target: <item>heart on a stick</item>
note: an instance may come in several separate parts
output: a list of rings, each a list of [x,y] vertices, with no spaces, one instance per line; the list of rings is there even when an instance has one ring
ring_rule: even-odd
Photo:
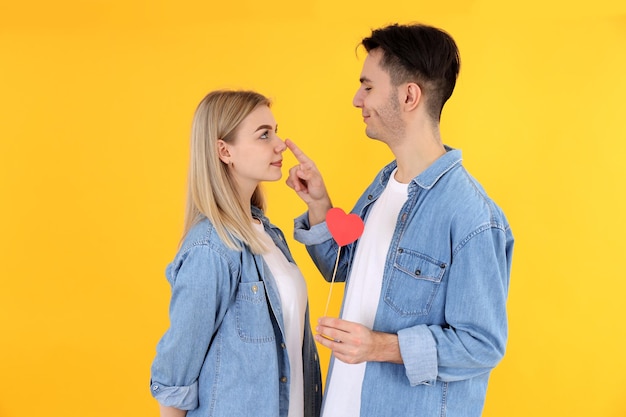
[[[358,239],[362,235],[364,228],[364,224],[361,218],[355,214],[347,214],[340,208],[335,207],[329,210],[326,215],[326,223],[331,234],[340,247],[351,243]]]

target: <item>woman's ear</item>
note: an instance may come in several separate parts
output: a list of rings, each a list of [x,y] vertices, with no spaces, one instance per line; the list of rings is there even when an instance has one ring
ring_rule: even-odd
[[[230,163],[230,158],[231,156],[228,148],[228,144],[222,140],[220,139],[217,141],[218,155],[221,161],[227,165]]]

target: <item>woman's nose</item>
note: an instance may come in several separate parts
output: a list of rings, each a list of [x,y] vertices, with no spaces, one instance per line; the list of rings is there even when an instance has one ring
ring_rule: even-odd
[[[275,148],[275,152],[278,153],[283,153],[287,148],[287,147],[284,141],[278,137],[277,138],[279,143],[278,144]]]

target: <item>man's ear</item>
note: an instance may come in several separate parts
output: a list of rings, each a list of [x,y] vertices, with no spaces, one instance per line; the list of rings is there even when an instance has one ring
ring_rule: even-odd
[[[422,99],[422,91],[419,85],[415,83],[407,83],[404,87],[403,96],[404,94],[404,103],[403,103],[405,111],[411,111],[415,109],[419,104]]]
[[[228,148],[228,144],[227,143],[220,139],[217,142],[218,151],[218,155],[221,161],[227,165],[230,163],[230,158],[231,156]]]

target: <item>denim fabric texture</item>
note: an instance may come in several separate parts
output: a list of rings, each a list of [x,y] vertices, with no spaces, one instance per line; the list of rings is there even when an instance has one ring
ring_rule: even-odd
[[[169,313],[170,326],[157,345],[157,353],[152,365],[150,388],[152,394],[161,404],[187,410],[187,417],[288,416],[290,366],[284,342],[283,319],[279,294],[273,277],[260,255],[254,255],[246,249],[238,251],[227,248],[220,239],[211,223],[205,219],[189,232],[175,258],[166,268],[166,276],[172,291]],[[305,417],[319,417],[322,387],[318,355],[309,324],[309,315],[307,306],[303,349]],[[290,262],[294,262],[281,231],[270,223],[260,210],[253,207],[253,216],[261,220],[265,229]]]
[[[504,356],[508,333],[506,306],[514,240],[507,219],[499,207],[488,197],[483,188],[462,166],[461,151],[446,147],[447,152],[409,183],[407,200],[400,212],[386,261],[381,293],[373,330],[397,334],[404,364],[368,362],[362,388],[361,417],[403,416],[478,417],[482,413],[490,372]],[[295,220],[295,239],[306,245],[309,253],[323,276],[330,282],[338,249],[324,222],[310,228],[306,212]],[[383,191],[396,165],[395,161],[384,167],[351,210],[365,220],[367,228],[368,211]],[[358,241],[342,249],[335,281],[346,281]],[[332,379],[332,357],[328,377]]]

